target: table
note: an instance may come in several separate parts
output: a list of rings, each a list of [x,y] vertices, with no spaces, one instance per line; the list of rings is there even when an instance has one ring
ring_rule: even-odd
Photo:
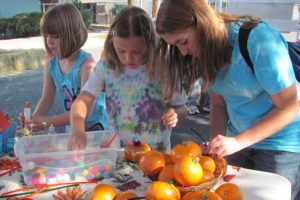
[[[276,174],[264,172],[231,166],[228,166],[227,176],[232,178],[228,181],[238,185],[241,189],[244,196],[244,200],[291,200],[291,183],[285,178]],[[116,178],[105,179],[97,183],[106,183],[115,186],[118,190],[126,188],[126,183],[135,180],[137,184],[134,187],[133,191],[140,196],[144,196],[144,192],[151,180],[143,176],[142,172],[139,170],[137,165],[125,161],[123,157],[119,156],[116,173]],[[21,171],[17,171],[10,175],[6,174],[0,178],[0,195],[5,192],[18,189],[24,187],[22,184]],[[51,191],[53,192],[41,193],[33,197],[33,199],[42,200],[51,199],[53,194],[57,193],[57,191]],[[91,184],[85,184],[81,185],[82,190],[92,191],[96,183]],[[224,179],[220,179],[214,188],[226,182]],[[9,157],[6,155],[9,159],[13,159],[13,157]],[[119,153],[122,155],[122,151]]]

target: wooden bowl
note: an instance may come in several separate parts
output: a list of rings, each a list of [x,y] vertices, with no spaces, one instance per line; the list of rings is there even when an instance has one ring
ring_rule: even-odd
[[[202,190],[209,190],[213,188],[217,183],[220,178],[219,176],[218,178],[216,178],[210,181],[202,183],[198,185],[194,186],[183,187],[181,186],[177,186],[178,189],[181,193],[194,192]]]

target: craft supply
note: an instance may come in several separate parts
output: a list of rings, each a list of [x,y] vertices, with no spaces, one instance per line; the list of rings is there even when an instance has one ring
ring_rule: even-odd
[[[115,132],[109,141],[106,146],[106,148],[109,148],[114,141],[117,137],[119,133],[119,131]]]
[[[44,184],[29,186],[15,190],[10,191],[2,193],[0,196],[0,198],[6,198],[10,197],[26,195],[31,194],[31,197],[33,193],[35,194],[52,191],[66,188],[78,186],[82,184],[93,184],[99,181],[95,180],[89,180],[91,181],[72,182],[64,183],[52,184],[46,185],[48,184]],[[22,193],[18,193],[16,192],[27,191],[30,190],[36,190]],[[26,198],[24,197],[28,198],[28,196],[23,197]]]
[[[21,167],[19,162],[18,159],[11,160],[7,159],[1,159],[0,162],[0,177],[5,175],[8,174],[15,172],[15,171],[20,169]]]
[[[111,147],[115,145],[118,132],[113,132],[108,130],[106,131],[101,131],[87,132],[87,146],[85,150],[77,151],[68,151],[66,145],[70,135],[68,134],[57,134],[37,135],[33,137],[23,137],[19,139],[15,146],[15,153],[20,159],[25,184],[29,185],[38,184],[48,184],[69,182],[109,178],[114,176],[117,154],[117,149],[114,148],[102,148],[98,146],[103,140],[104,146],[111,144]]]
[[[48,129],[48,134],[55,134],[56,133],[55,128],[52,124],[51,124]]]
[[[31,118],[31,112],[30,103],[28,101],[25,103],[24,114],[25,120],[30,120]]]

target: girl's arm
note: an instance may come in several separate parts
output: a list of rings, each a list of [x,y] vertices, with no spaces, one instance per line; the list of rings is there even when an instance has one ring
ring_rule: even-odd
[[[294,82],[291,86],[276,94],[272,95],[272,100],[274,107],[260,122],[242,132],[238,135],[234,137],[225,137],[221,135],[216,136],[210,143],[210,154],[216,154],[221,157],[234,153],[240,150],[256,143],[274,134],[283,128],[290,123],[298,115],[299,111],[299,106],[296,89],[296,85]]]
[[[56,127],[69,124],[69,112],[54,116],[46,116],[54,104],[56,91],[56,87],[52,78],[50,74],[50,68],[48,60],[46,64],[45,64],[43,76],[44,76],[42,95],[32,115],[32,119],[30,120],[25,121],[26,126],[30,127],[33,131],[37,131],[42,130],[49,127],[51,124]]]
[[[35,118],[41,116],[45,116],[49,111],[52,107],[55,99],[56,89],[54,82],[50,74],[50,69],[49,62],[47,61],[44,68],[43,79],[44,79],[43,84],[43,86],[42,95],[35,108],[34,112],[32,114],[32,118]]]
[[[80,74],[80,78],[81,88],[83,88],[93,70],[96,64],[95,61],[91,55],[83,64],[82,68],[81,66]]]
[[[93,71],[96,64],[96,63],[92,56],[90,56],[83,64],[82,68],[81,66],[80,74],[81,90],[82,92],[82,89],[87,81],[89,77]],[[92,111],[93,105],[92,107],[91,105],[90,110],[88,110],[88,116]]]
[[[225,135],[227,130],[228,119],[229,119],[227,112],[227,107],[225,101],[221,95],[215,93],[211,93],[210,96],[211,103],[210,120],[210,137],[211,139],[220,134],[221,135]]]
[[[88,115],[88,111],[92,108],[95,98],[93,95],[85,91],[82,91],[78,97],[76,99],[72,105],[71,109],[70,122],[72,129],[72,133],[69,141],[68,148],[70,150],[80,149],[84,149],[86,145],[85,123],[85,119],[86,119]]]

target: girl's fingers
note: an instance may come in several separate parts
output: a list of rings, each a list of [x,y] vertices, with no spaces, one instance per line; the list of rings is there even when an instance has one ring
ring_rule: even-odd
[[[176,118],[174,119],[169,119],[165,121],[163,121],[163,124],[167,127],[172,128],[176,126],[178,121],[178,119]]]

